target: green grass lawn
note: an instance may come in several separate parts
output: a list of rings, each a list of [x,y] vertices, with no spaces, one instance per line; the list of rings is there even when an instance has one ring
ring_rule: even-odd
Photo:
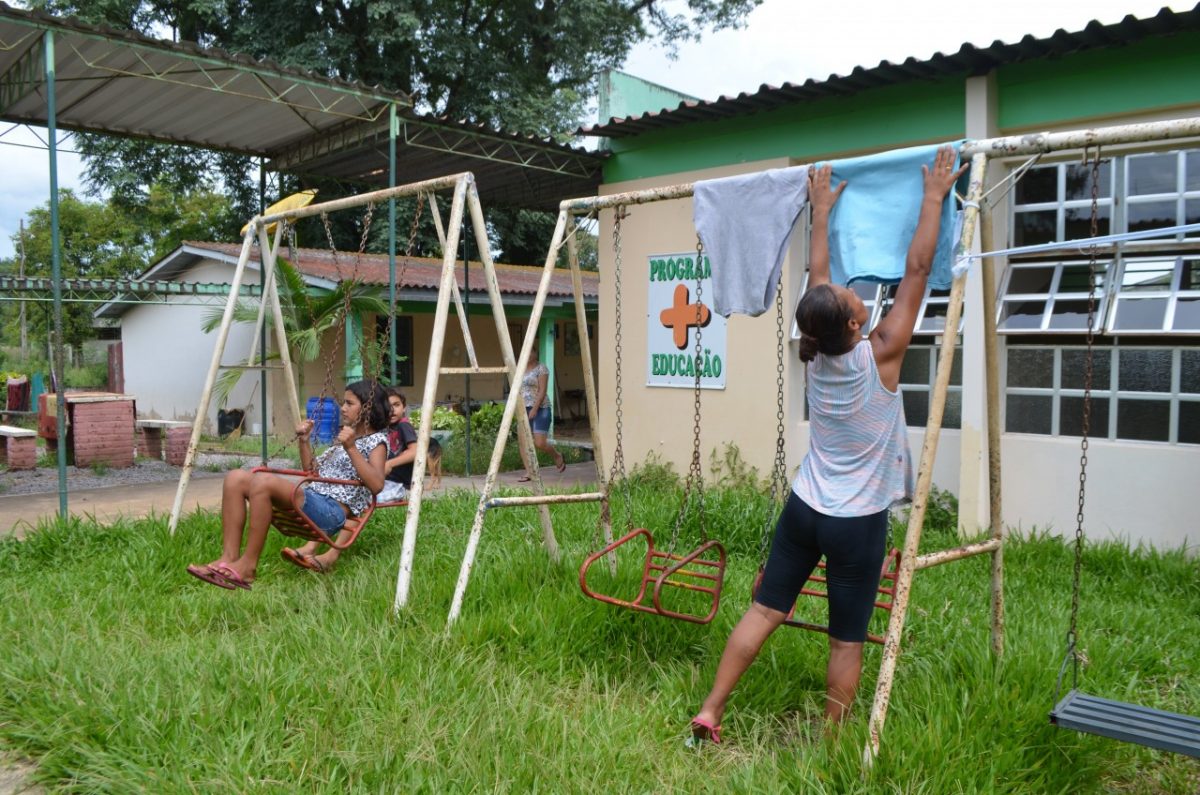
[[[692,751],[683,745],[688,720],[706,692],[727,634],[747,603],[765,501],[740,490],[709,492],[710,531],[727,542],[732,560],[721,611],[712,626],[696,626],[608,607],[580,595],[576,568],[595,540],[595,505],[553,508],[565,562],[548,565],[533,509],[492,510],[460,623],[447,633],[445,619],[475,506],[471,495],[442,496],[423,505],[410,608],[391,613],[404,514],[381,512],[335,573],[321,578],[280,561],[281,537],[271,537],[253,592],[222,591],[186,576],[184,565],[214,559],[219,523],[213,514],[191,515],[172,539],[161,519],[103,527],[83,521],[46,529],[21,542],[0,540],[0,745],[36,760],[41,783],[74,792],[447,792],[1186,793],[1200,788],[1200,761],[1054,729],[1047,723],[1069,610],[1071,557],[1060,541],[1039,537],[1013,541],[1006,552],[1007,655],[998,662],[988,652],[988,559],[976,558],[918,573],[881,758],[868,774],[859,766],[880,649],[870,646],[856,714],[837,741],[821,741],[825,638],[785,628],[772,638],[730,702],[722,747]],[[1200,583],[1196,560],[1178,552],[1156,554],[1105,543],[1087,549],[1081,620],[1085,689],[1108,697],[1200,715]],[[660,483],[643,482],[634,490],[638,520],[669,537],[678,498]],[[931,549],[955,543],[948,531],[931,529],[922,546]]]

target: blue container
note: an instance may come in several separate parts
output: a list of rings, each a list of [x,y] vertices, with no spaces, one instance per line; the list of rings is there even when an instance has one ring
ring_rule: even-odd
[[[340,409],[337,402],[332,398],[310,397],[307,402],[306,416],[314,421],[314,428],[311,439],[318,444],[329,444],[338,432],[341,424]]]

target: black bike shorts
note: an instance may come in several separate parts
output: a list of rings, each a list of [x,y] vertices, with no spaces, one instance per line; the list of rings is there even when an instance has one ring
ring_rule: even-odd
[[[772,545],[755,601],[764,606],[785,613],[790,612],[802,588],[822,556],[826,558],[829,601],[829,633],[832,638],[848,642],[864,642],[877,593],[885,551],[889,511],[885,509],[876,514],[858,517],[831,517],[815,510],[792,491],[778,522]]]

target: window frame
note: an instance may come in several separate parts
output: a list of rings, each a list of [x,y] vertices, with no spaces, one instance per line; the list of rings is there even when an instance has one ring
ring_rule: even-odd
[[[1095,403],[1102,400],[1107,402],[1108,412],[1106,427],[1102,429],[1095,427],[1089,428],[1089,438],[1124,443],[1140,443],[1197,446],[1197,443],[1179,441],[1182,404],[1200,404],[1200,393],[1183,392],[1181,388],[1183,351],[1196,348],[1177,344],[1167,345],[1151,345],[1140,342],[1123,346],[1116,343],[1095,348],[1094,356],[1108,356],[1109,375],[1107,384],[1093,384],[1091,399]],[[1080,438],[1078,434],[1061,432],[1062,398],[1082,399],[1084,389],[1062,386],[1063,354],[1067,351],[1087,351],[1084,344],[1039,343],[1009,346],[1003,359],[1004,393],[1002,427],[1005,434],[1061,438]],[[1120,388],[1120,365],[1122,352],[1171,351],[1170,391],[1144,391]],[[1121,401],[1169,403],[1167,439],[1137,439],[1118,435]],[[1009,387],[1009,372],[1010,356],[1014,351],[1053,350],[1053,369],[1050,387]],[[1010,395],[1025,396],[1045,396],[1051,398],[1051,423],[1049,433],[1009,430],[1008,399]]]

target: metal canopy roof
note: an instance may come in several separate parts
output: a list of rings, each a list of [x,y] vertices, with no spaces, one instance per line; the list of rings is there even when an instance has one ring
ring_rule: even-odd
[[[1200,29],[1200,4],[1191,10],[1176,13],[1165,7],[1154,17],[1139,19],[1130,15],[1116,23],[1105,26],[1094,19],[1079,32],[1057,31],[1049,37],[1041,39],[1028,35],[1012,45],[997,41],[982,49],[968,43],[952,54],[936,53],[926,61],[910,58],[899,64],[883,61],[871,68],[855,67],[847,76],[831,75],[823,81],[810,79],[802,83],[785,83],[779,87],[764,84],[754,93],[740,93],[736,97],[724,96],[712,101],[681,102],[678,106],[621,118],[612,118],[603,123],[579,129],[577,134],[614,138],[622,138],[696,122],[722,120],[827,97],[846,96],[876,87],[921,81],[985,74],[999,66],[1037,59],[1057,57],[1078,51],[1133,43],[1147,38]]]
[[[468,170],[475,172],[481,196],[486,203],[553,209],[561,199],[596,193],[604,155],[542,139],[493,131],[482,127],[415,114],[405,93],[318,76],[304,71],[192,44],[163,41],[129,32],[12,8],[0,1],[0,121],[45,125],[48,120],[45,73],[45,32],[54,32],[57,125],[64,129],[135,137],[264,157],[272,170],[388,185],[388,110],[395,104],[400,116],[397,150],[397,181],[401,183]]]

